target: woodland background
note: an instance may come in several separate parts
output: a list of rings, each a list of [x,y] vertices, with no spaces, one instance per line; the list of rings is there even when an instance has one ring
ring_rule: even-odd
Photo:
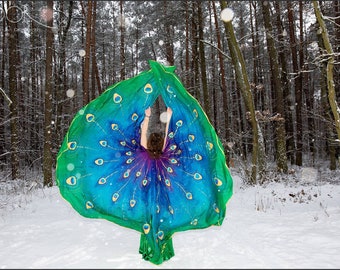
[[[331,171],[340,167],[340,122],[339,118],[340,82],[339,63],[340,41],[340,1],[50,1],[1,1],[0,5],[0,163],[1,181],[16,179],[31,179],[32,174],[46,186],[53,186],[56,157],[63,139],[76,112],[103,92],[109,86],[149,69],[148,60],[153,59],[177,67],[176,72],[186,88],[199,101],[217,132],[224,146],[228,165],[239,170],[249,184],[284,178],[286,174],[293,173],[296,166],[318,167],[321,162],[326,162]],[[222,21],[220,14],[226,6],[234,12],[233,21]]]

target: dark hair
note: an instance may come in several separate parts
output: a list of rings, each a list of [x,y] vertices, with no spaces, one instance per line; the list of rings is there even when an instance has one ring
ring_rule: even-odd
[[[162,151],[164,140],[163,136],[159,133],[157,132],[153,132],[155,133],[151,133],[148,139],[147,144],[147,149],[150,155],[154,158],[159,158],[162,153]]]

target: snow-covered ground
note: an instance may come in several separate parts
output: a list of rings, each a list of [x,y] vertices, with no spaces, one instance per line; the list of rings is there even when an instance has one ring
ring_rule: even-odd
[[[0,268],[149,268],[214,268],[340,268],[340,171],[332,172],[332,177],[329,181],[313,168],[303,168],[294,176],[288,175],[286,183],[272,182],[264,186],[247,186],[243,184],[240,176],[232,171],[234,182],[234,194],[228,203],[226,218],[222,226],[198,230],[175,233],[173,237],[175,256],[169,260],[158,266],[144,260],[138,252],[140,234],[136,231],[119,226],[106,220],[90,219],[80,216],[61,196],[57,187],[39,189],[34,183],[23,187],[20,183],[0,182]]]

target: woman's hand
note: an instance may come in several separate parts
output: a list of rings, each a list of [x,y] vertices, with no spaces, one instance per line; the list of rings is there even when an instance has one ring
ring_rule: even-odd
[[[146,150],[147,148],[147,134],[149,122],[149,119],[151,115],[151,109],[149,106],[145,111],[145,116],[141,124],[141,144]]]
[[[145,116],[150,117],[151,115],[151,109],[149,106],[145,111]]]
[[[172,114],[172,109],[169,107],[167,107],[167,112],[170,117]]]

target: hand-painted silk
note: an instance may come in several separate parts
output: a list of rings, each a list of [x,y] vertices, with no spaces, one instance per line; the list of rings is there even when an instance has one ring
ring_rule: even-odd
[[[149,61],[151,69],[131,78],[110,86],[105,92],[78,111],[73,120],[65,137],[57,157],[56,179],[62,196],[84,217],[105,219],[115,223],[141,232],[139,251],[144,259],[158,265],[174,256],[172,236],[175,232],[208,227],[212,225],[221,225],[225,217],[226,205],[232,194],[233,183],[226,161],[222,145],[215,131],[197,100],[188,93],[174,72],[175,67],[166,67],[155,61]],[[166,106],[172,108],[173,112],[169,125],[166,148],[161,156],[156,159],[151,158],[148,153],[140,144],[140,125],[144,118],[144,110],[152,105],[160,94]]]

